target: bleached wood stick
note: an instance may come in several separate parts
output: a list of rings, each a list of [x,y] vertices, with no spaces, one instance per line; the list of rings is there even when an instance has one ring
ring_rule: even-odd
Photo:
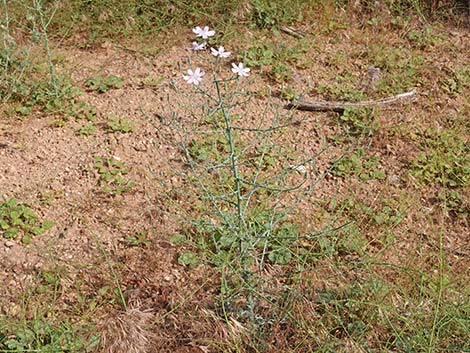
[[[330,111],[341,112],[348,108],[375,107],[380,107],[385,108],[397,103],[407,101],[413,99],[418,92],[414,89],[411,91],[390,97],[378,100],[372,100],[357,102],[338,102],[316,101],[306,101],[303,99],[295,100],[287,105],[287,109],[294,109],[308,111]]]

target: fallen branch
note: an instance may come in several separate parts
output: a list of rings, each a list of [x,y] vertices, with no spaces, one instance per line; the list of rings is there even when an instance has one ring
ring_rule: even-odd
[[[285,26],[280,28],[281,31],[298,39],[304,38],[305,36],[305,34],[303,32],[292,27],[289,27]]]
[[[309,102],[302,99],[296,100],[288,104],[286,108],[290,109],[294,109],[308,111],[329,111],[342,112],[346,109],[350,108],[373,107],[379,107],[386,108],[396,103],[407,101],[412,99],[416,96],[417,92],[414,88],[413,90],[405,93],[383,99],[377,100],[373,100],[358,102],[327,102],[325,101]]]

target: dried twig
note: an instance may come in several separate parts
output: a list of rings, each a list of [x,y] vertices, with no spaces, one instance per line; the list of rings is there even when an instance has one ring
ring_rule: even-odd
[[[285,26],[280,28],[281,31],[298,39],[305,37],[305,33],[304,33],[301,31],[292,27],[289,27]]]
[[[386,108],[396,103],[407,101],[412,99],[416,96],[417,92],[414,88],[412,91],[407,92],[383,99],[379,100],[373,100],[358,102],[330,102],[322,101],[312,102],[306,101],[302,99],[296,100],[288,104],[286,108],[290,109],[294,109],[308,111],[329,111],[342,112],[346,109],[350,108],[373,107],[379,107]]]

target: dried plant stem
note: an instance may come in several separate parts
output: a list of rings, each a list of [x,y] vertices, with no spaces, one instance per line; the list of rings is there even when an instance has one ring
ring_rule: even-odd
[[[295,100],[287,105],[287,109],[294,109],[306,111],[329,111],[342,112],[346,109],[351,108],[376,107],[386,108],[394,104],[410,100],[416,96],[417,92],[414,88],[411,91],[379,100],[371,100],[359,102],[338,102],[316,101],[306,101],[303,99]]]

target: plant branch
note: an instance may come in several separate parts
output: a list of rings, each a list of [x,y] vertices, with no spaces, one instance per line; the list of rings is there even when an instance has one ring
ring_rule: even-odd
[[[376,107],[387,108],[393,104],[411,100],[417,95],[417,91],[414,89],[411,91],[386,98],[378,100],[370,100],[358,102],[344,102],[336,101],[332,102],[324,101],[307,101],[303,99],[295,100],[290,103],[285,107],[288,109],[294,109],[306,111],[329,111],[342,112],[346,109],[351,108]]]

